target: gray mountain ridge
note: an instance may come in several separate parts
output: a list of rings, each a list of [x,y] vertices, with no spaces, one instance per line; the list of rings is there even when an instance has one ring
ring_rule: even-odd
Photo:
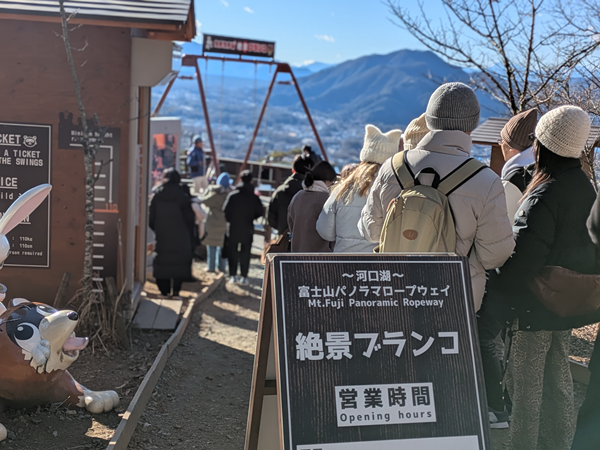
[[[386,55],[371,55],[345,62],[299,80],[302,91],[311,111],[329,114],[338,119],[355,121],[385,126],[406,126],[408,122],[425,111],[430,94],[444,81],[460,81],[468,83],[469,75],[460,68],[449,65],[430,51],[400,50]],[[482,108],[482,118],[506,114],[503,106],[483,92],[477,92]],[[271,101],[271,105],[285,107],[299,107],[294,92],[274,93]]]

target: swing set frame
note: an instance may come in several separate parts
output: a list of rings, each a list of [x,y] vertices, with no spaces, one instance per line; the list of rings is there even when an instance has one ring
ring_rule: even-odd
[[[226,62],[237,62],[275,66],[275,70],[269,86],[244,159],[236,179],[238,183],[242,173],[246,168],[268,105],[269,100],[279,74],[289,74],[291,78],[290,82],[282,81],[278,83],[283,84],[293,84],[295,88],[325,161],[329,161],[327,154],[321,140],[318,132],[294,74],[289,64],[274,61],[254,59],[248,59],[225,57],[202,55],[194,55],[191,54],[182,56],[182,66],[191,67],[195,69],[199,92],[204,114],[205,124],[212,153],[212,159],[216,176],[220,174],[217,150],[214,144],[212,129],[207,104],[206,97],[198,60],[202,59],[206,61],[212,60]],[[157,116],[174,83],[178,77],[174,76],[169,82],[152,115],[153,117]]]

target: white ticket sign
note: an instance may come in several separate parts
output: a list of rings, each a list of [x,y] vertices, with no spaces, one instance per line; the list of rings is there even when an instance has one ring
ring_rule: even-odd
[[[435,406],[432,383],[406,383],[402,384],[344,386],[335,386],[337,421],[339,427],[400,424],[436,422]]]

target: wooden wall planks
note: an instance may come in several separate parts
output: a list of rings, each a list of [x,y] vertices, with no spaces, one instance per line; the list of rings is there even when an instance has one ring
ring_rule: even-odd
[[[84,177],[83,156],[81,151],[58,149],[58,131],[59,113],[68,111],[78,115],[74,86],[66,59],[59,24],[22,21],[0,20],[0,120],[19,123],[52,124],[52,180],[53,190],[51,194],[51,253],[49,269],[6,267],[0,273],[0,280],[8,285],[10,297],[25,297],[31,300],[51,303],[64,272],[72,272],[73,278],[69,293],[69,299],[78,287],[82,274],[84,235]],[[95,26],[84,26],[70,33],[73,48],[82,48],[87,45],[84,51],[75,51],[74,56],[82,86],[83,99],[89,117],[97,113],[102,123],[121,128],[119,207],[124,230],[126,225],[127,197],[128,150],[131,43],[130,30],[126,28],[106,28]]]

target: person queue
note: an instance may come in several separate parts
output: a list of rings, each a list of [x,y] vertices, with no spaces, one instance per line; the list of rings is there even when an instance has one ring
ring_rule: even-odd
[[[516,115],[505,124],[498,141],[505,161],[501,176],[479,162],[471,162],[471,134],[479,124],[480,106],[474,91],[463,83],[444,83],[431,95],[425,112],[410,123],[403,134],[399,129],[386,132],[367,124],[359,164],[343,168],[340,178],[329,163],[300,156],[294,163],[294,174],[273,194],[267,220],[280,234],[289,233],[291,252],[378,252],[383,248],[401,252],[416,248],[443,248],[469,260],[491,428],[510,428],[508,448],[515,450],[575,450],[600,448],[600,367],[600,350],[594,352],[590,366],[592,375],[587,395],[576,423],[573,383],[568,360],[570,329],[600,321],[597,311],[575,315],[557,315],[532,286],[545,270],[559,268],[568,274],[553,275],[568,289],[575,276],[598,274],[597,256],[600,243],[600,200],[582,167],[581,158],[592,126],[588,114],[577,106],[558,106],[539,117],[535,108]],[[433,227],[427,225],[423,211],[431,202],[431,187],[438,191],[452,218]],[[498,343],[505,343],[507,359],[497,358]],[[401,234],[391,227],[404,227]],[[405,230],[408,222],[417,225]],[[418,199],[413,191],[424,193]]]
[[[571,328],[599,322],[598,306],[583,313],[559,314],[555,307],[566,309],[574,305],[550,305],[538,286],[548,272],[566,293],[582,277],[597,274],[600,243],[600,202],[580,160],[592,128],[589,115],[577,106],[565,105],[552,109],[539,117],[536,109],[521,112],[507,121],[498,140],[505,162],[501,176],[471,157],[471,134],[479,124],[480,104],[473,90],[463,83],[442,83],[431,96],[425,112],[402,130],[383,131],[367,124],[359,163],[345,167],[340,178],[332,165],[307,147],[294,159],[292,175],[273,192],[265,219],[282,236],[290,238],[290,252],[372,253],[386,251],[449,251],[468,258],[491,428],[510,428],[508,448],[515,450],[583,450],[600,448],[600,350],[594,350],[590,365],[591,379],[585,401],[576,421],[573,384],[568,359]],[[255,192],[250,171],[243,172],[238,188],[232,191],[228,174],[221,174],[215,186],[206,187],[203,168],[195,164],[194,181],[202,191],[203,219],[208,271],[225,270],[228,259],[230,282],[247,283],[254,223],[265,211]],[[150,203],[150,225],[157,239],[154,275],[161,294],[178,296],[183,281],[190,278],[194,243],[193,223],[196,219],[190,194],[181,187],[179,173],[167,169]],[[499,359],[497,349],[504,341],[507,359]],[[203,150],[198,137],[190,157]]]

